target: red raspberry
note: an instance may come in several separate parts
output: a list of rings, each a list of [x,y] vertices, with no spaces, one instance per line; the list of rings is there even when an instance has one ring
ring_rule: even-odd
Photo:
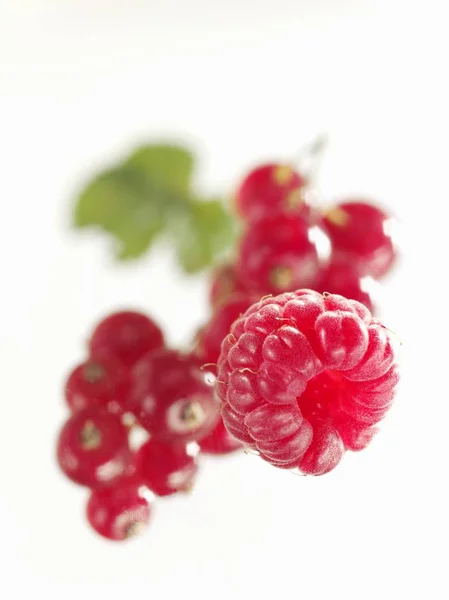
[[[355,300],[363,304],[373,313],[373,302],[370,294],[362,288],[362,279],[353,268],[351,263],[337,263],[332,261],[329,266],[325,269],[314,288],[317,291],[321,293],[326,292],[341,295],[347,298]]]
[[[236,195],[236,207],[241,217],[249,221],[253,221],[259,218],[279,213],[292,212],[308,215],[309,209],[305,201],[306,179],[291,167],[283,164],[265,164],[255,169],[249,173],[241,184]]]
[[[193,484],[197,469],[197,450],[180,443],[168,444],[158,439],[151,439],[138,450],[136,457],[136,474],[149,489],[159,496],[166,496],[181,491],[188,491]]]
[[[239,279],[236,267],[232,264],[225,264],[219,268],[214,272],[211,284],[209,296],[210,303],[212,307],[216,307],[228,298],[236,293],[245,292],[245,287],[242,281]]]
[[[92,491],[87,506],[87,517],[90,524],[99,534],[108,539],[119,541],[126,539],[141,532],[148,524],[150,517],[150,506],[148,501],[141,493],[142,484],[134,478],[124,478],[112,486]]]
[[[205,327],[198,334],[195,351],[196,356],[204,363],[217,363],[221,346],[223,340],[229,333],[233,322],[239,317],[255,302],[259,299],[255,294],[235,294],[231,296],[218,307]]]
[[[214,429],[207,435],[198,442],[202,453],[217,455],[227,454],[232,452],[241,448],[242,444],[231,435],[229,433],[225,427],[222,419],[220,418]]]
[[[130,398],[130,410],[134,413],[141,425],[156,437],[171,442],[184,442],[201,439],[213,428],[218,418],[218,405],[214,397],[213,386],[206,382],[204,374],[198,367],[197,359],[168,350],[161,350],[143,357],[133,370],[133,388]]]
[[[220,356],[216,390],[222,401],[222,416],[228,431],[243,443],[258,450],[263,458],[274,465],[283,468],[299,467],[304,473],[319,475],[333,469],[341,459],[344,449],[358,450],[366,446],[375,432],[374,425],[380,421],[391,405],[398,380],[395,347],[391,333],[371,316],[367,308],[361,304],[338,295],[320,294],[309,289],[262,300],[250,308],[232,326],[230,335],[224,340]]]
[[[339,262],[344,262],[351,265],[353,269],[361,275],[370,275],[376,278],[380,277],[388,272],[396,258],[396,254],[391,231],[393,219],[379,208],[365,201],[349,200],[332,207],[324,216],[325,226],[329,234],[335,254]]]
[[[74,412],[93,406],[101,406],[113,413],[120,414],[125,410],[130,390],[131,383],[128,371],[123,367],[122,363],[110,357],[100,357],[96,359],[89,359],[75,368],[68,377],[65,389],[65,398],[70,409]]]
[[[131,461],[131,454],[128,442],[127,430],[118,416],[109,413],[98,407],[92,407],[76,413],[66,422],[60,433],[57,445],[57,457],[59,465],[65,474],[76,483],[94,488],[109,485],[124,475],[130,467]]]
[[[277,294],[283,291],[289,291],[302,287],[314,287],[328,259],[326,252],[329,243],[324,233],[318,226],[310,227],[306,221],[296,216],[282,215],[264,218],[251,225],[243,236],[240,242],[238,264],[240,276],[246,283],[248,287],[257,291],[262,295],[270,293]]]
[[[131,367],[143,356],[147,353],[163,346],[164,342],[162,331],[151,319],[141,313],[129,311],[124,311],[110,315],[98,324],[91,337],[89,344],[90,352],[93,357],[109,354],[117,358],[126,366]]]

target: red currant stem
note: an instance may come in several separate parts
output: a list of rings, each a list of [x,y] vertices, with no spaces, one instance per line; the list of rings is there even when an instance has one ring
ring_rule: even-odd
[[[328,136],[325,134],[321,134],[315,138],[301,149],[298,156],[297,163],[299,171],[306,176],[310,183],[316,182],[319,171],[322,165],[324,153],[328,146],[329,140]]]

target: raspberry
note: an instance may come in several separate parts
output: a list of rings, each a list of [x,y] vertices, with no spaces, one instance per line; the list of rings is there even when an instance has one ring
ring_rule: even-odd
[[[351,265],[353,270],[362,275],[369,275],[378,278],[387,273],[391,267],[396,257],[396,253],[391,234],[391,225],[393,221],[390,216],[376,206],[364,201],[350,200],[339,204],[332,208],[325,214],[324,223],[332,243],[333,250],[339,262],[343,262]]]
[[[305,178],[288,165],[280,164],[265,164],[251,171],[241,184],[236,195],[236,207],[241,217],[249,221],[253,221],[259,218],[279,213],[291,211],[297,214],[308,215],[309,208],[305,201],[305,194],[306,182]]]
[[[167,444],[163,440],[151,439],[138,450],[136,457],[136,474],[149,489],[159,496],[166,496],[181,491],[187,491],[192,487],[197,470],[197,449],[192,449],[184,444],[178,443]]]
[[[249,288],[258,291],[260,296],[270,293],[277,294],[283,291],[291,291],[300,287],[314,287],[327,261],[324,242],[327,242],[325,234],[318,226],[310,227],[306,221],[296,216],[282,215],[264,218],[251,225],[243,236],[240,242],[238,265],[240,277],[244,280]]]
[[[332,261],[330,265],[325,269],[314,288],[318,292],[327,292],[344,296],[344,297],[355,300],[363,304],[373,313],[373,301],[370,294],[362,288],[362,278],[354,270],[351,263],[337,263]]]
[[[367,308],[358,302],[333,294],[320,294],[309,289],[263,299],[251,307],[232,325],[230,334],[223,342],[218,364],[217,392],[222,402],[223,421],[228,431],[242,443],[258,450],[262,458],[281,468],[298,468],[308,474],[321,475],[333,469],[341,459],[345,449],[360,450],[368,444],[376,430],[374,426],[381,420],[391,405],[399,378],[396,362],[396,350],[392,334],[371,316]]]
[[[92,406],[101,406],[113,413],[121,414],[125,409],[130,390],[131,382],[128,372],[120,362],[110,357],[99,357],[95,359],[89,359],[75,368],[68,377],[65,388],[65,397],[68,405],[72,412],[83,410]]]
[[[131,463],[131,454],[128,442],[127,431],[118,416],[109,413],[98,407],[91,407],[74,414],[65,424],[60,433],[57,445],[57,457],[59,465],[65,474],[76,483],[94,488],[111,484],[125,474]]]
[[[220,418],[213,430],[207,435],[199,441],[199,446],[202,453],[217,455],[227,454],[239,449],[242,447],[241,443],[232,436],[225,427],[222,419]]]
[[[163,347],[164,341],[162,331],[150,318],[138,312],[124,311],[112,314],[99,323],[92,334],[89,344],[91,354],[94,358],[100,355],[109,354],[121,361],[126,367],[131,367],[143,356],[150,351]]]
[[[184,442],[201,439],[213,428],[218,418],[218,405],[214,397],[213,387],[205,381],[204,375],[198,367],[198,362],[195,358],[165,349],[147,355],[132,369],[133,387],[130,397],[130,410],[134,413],[141,425],[154,436],[167,441],[180,441]]]
[[[221,344],[223,340],[229,333],[233,322],[245,312],[253,303],[259,299],[255,294],[234,294],[222,303],[215,311],[207,325],[200,331],[197,341],[195,351],[196,356],[204,363],[217,363],[220,352]]]
[[[209,300],[212,307],[216,307],[228,298],[236,293],[245,292],[245,286],[241,280],[239,279],[236,267],[232,264],[225,264],[219,268],[214,272],[209,294]]]
[[[150,518],[150,506],[148,501],[141,493],[142,484],[133,478],[124,478],[112,486],[92,491],[87,506],[86,512],[89,523],[99,534],[108,539],[118,541],[126,539],[139,533],[147,526]]]

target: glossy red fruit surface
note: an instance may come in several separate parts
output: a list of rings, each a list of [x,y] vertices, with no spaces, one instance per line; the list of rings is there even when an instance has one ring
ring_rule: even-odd
[[[79,484],[95,488],[111,484],[125,474],[131,465],[131,453],[129,448],[127,431],[119,417],[110,413],[99,407],[92,407],[76,413],[70,417],[61,430],[57,445],[57,459],[62,470],[70,479]]]
[[[192,452],[189,447],[181,443],[168,443],[155,439],[151,439],[138,450],[136,457],[136,474],[149,489],[159,496],[166,496],[182,491],[188,491],[193,484],[198,467],[196,456],[196,452]]]
[[[142,484],[134,478],[124,478],[113,485],[97,490],[92,491],[88,501],[86,512],[88,521],[94,530],[107,539],[118,541],[124,540],[141,532],[149,523],[151,511],[149,502],[142,494]]]
[[[222,414],[226,429],[242,443],[258,450],[264,459],[276,466],[286,468],[298,467],[308,474],[321,475],[334,468],[341,459],[344,449],[359,450],[366,446],[375,433],[375,426],[385,415],[392,403],[399,378],[397,364],[396,342],[392,333],[373,318],[364,305],[338,295],[317,293],[309,289],[262,300],[248,309],[231,327],[231,334],[221,349],[216,390],[222,401]]]
[[[163,346],[164,342],[162,331],[155,322],[145,315],[134,311],[122,311],[110,315],[100,322],[92,334],[89,344],[91,354],[94,358],[108,353],[119,360],[127,367],[131,367],[147,353]]]
[[[218,418],[218,404],[214,397],[213,386],[206,382],[204,373],[198,368],[198,359],[169,350],[162,350],[145,356],[133,370],[133,389],[131,395],[130,408],[142,426],[154,436],[167,441],[178,442],[186,442],[200,439],[212,430]]]
[[[284,291],[290,291],[302,287],[314,287],[318,281],[321,273],[328,260],[328,243],[324,232],[317,226],[311,227],[304,219],[285,214],[272,217],[261,219],[248,228],[240,241],[238,259],[239,275],[249,288],[262,295],[269,294],[277,294]]]
[[[349,200],[332,207],[324,216],[324,223],[332,243],[334,253],[338,262],[343,262],[351,265],[353,270],[361,275],[370,275],[375,278],[385,275],[390,269],[396,257],[396,252],[392,236],[393,218],[376,206],[365,201]]]
[[[230,434],[224,425],[223,420],[220,418],[213,430],[202,439],[199,442],[200,449],[202,453],[218,455],[228,454],[242,448],[242,444]]]
[[[278,213],[292,212],[296,214],[307,214],[309,209],[306,200],[305,192],[307,180],[289,165],[272,163],[259,166],[253,170],[246,176],[236,194],[236,207],[240,216],[245,219],[251,221]]]
[[[121,414],[126,408],[130,390],[131,382],[128,370],[117,360],[108,356],[95,359],[89,359],[75,368],[68,377],[65,388],[65,399],[72,412],[76,412],[94,406],[100,406],[115,414]]]

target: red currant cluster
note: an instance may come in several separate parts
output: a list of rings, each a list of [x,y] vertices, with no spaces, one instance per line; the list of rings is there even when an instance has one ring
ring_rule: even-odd
[[[197,334],[190,355],[166,348],[160,327],[142,313],[122,312],[109,316],[96,327],[89,341],[89,358],[69,375],[65,398],[72,414],[60,433],[57,452],[60,467],[74,482],[92,488],[86,514],[93,528],[107,538],[121,541],[150,520],[149,495],[165,496],[190,489],[196,473],[198,453],[225,454],[245,445],[275,467],[300,470],[304,474],[321,475],[336,467],[346,450],[356,451],[365,448],[375,434],[377,425],[392,404],[398,377],[396,345],[393,334],[372,316],[372,299],[362,286],[365,277],[379,278],[387,273],[396,256],[390,229],[391,220],[382,210],[363,201],[346,201],[322,213],[311,203],[312,183],[290,167],[272,163],[253,170],[241,184],[236,197],[236,207],[244,225],[235,261],[220,268],[215,274],[210,290],[211,318]],[[139,445],[133,442],[136,432],[146,432],[147,440]],[[209,372],[217,377],[215,386],[206,380]]]
[[[395,259],[395,248],[392,237],[393,219],[378,207],[361,200],[348,200],[335,205],[323,212],[314,207],[314,190],[309,180],[288,166],[279,164],[266,164],[250,172],[238,189],[235,201],[237,211],[245,226],[234,263],[226,265],[216,272],[211,292],[212,303],[216,305],[234,292],[251,291],[260,297],[267,294],[277,294],[302,288],[309,288],[322,292],[336,293],[363,303],[372,311],[373,306],[366,278],[379,279],[388,272]]]
[[[151,495],[164,496],[191,489],[196,474],[199,453],[224,454],[242,446],[228,433],[219,417],[219,409],[212,384],[208,382],[196,357],[165,348],[161,329],[147,316],[134,312],[119,312],[108,317],[99,323],[89,340],[89,358],[72,371],[66,383],[65,397],[72,414],[61,430],[57,445],[57,456],[60,467],[72,481],[91,488],[87,509],[87,517],[93,528],[104,537],[115,540],[125,539],[149,523]],[[133,440],[137,431],[148,433],[147,439],[136,448]]]

